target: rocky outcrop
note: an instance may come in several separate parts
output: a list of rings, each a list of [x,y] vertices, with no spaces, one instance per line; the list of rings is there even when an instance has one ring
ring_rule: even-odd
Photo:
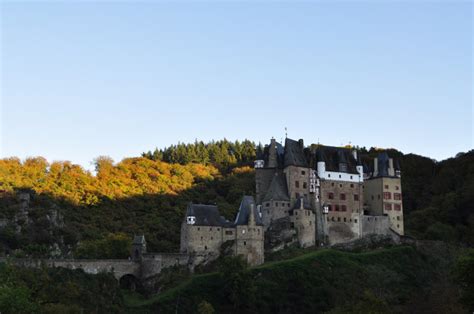
[[[269,227],[265,232],[265,252],[274,252],[297,243],[297,238],[296,231],[291,224],[290,217],[286,217],[273,221]]]

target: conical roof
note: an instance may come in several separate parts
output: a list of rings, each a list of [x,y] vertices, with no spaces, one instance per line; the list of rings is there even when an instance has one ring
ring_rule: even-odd
[[[252,205],[253,207],[254,220],[256,224],[257,225],[263,225],[260,215],[257,210],[255,202],[253,197],[251,196],[244,196],[241,202],[237,216],[235,221],[235,225],[247,225],[249,220],[250,213],[252,212],[251,207]]]
[[[289,201],[290,199],[288,195],[286,180],[285,176],[283,174],[276,172],[274,176],[273,177],[268,190],[263,199],[263,201],[277,200],[280,201]]]

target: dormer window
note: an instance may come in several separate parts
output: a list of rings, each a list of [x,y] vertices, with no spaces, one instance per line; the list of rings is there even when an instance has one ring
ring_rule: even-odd
[[[196,221],[196,220],[195,216],[188,216],[187,219],[187,224],[194,225]]]
[[[347,164],[345,163],[339,163],[339,172],[347,172]]]

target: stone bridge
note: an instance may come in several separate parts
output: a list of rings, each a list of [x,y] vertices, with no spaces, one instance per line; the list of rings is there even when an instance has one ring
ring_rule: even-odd
[[[126,276],[132,276],[137,279],[143,281],[160,273],[165,268],[176,266],[186,266],[192,269],[193,264],[192,260],[188,254],[172,253],[144,253],[141,259],[135,261],[126,259],[40,259],[18,258],[0,258],[0,262],[9,262],[18,266],[37,268],[44,266],[52,268],[59,267],[70,269],[81,269],[86,273],[90,274],[107,273],[112,273],[117,280],[119,280]]]

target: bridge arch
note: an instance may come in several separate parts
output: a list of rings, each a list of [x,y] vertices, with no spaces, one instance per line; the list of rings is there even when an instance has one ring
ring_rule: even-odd
[[[140,290],[141,286],[140,280],[135,275],[131,274],[126,274],[122,276],[121,276],[119,280],[119,284],[121,289],[124,289],[132,291]]]

